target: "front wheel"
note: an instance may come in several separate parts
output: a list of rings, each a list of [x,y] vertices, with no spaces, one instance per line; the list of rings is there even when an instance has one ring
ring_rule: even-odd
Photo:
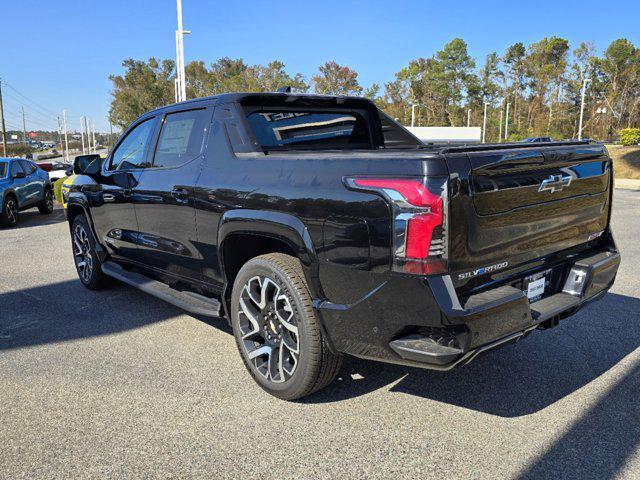
[[[267,392],[281,399],[290,400],[298,399],[323,388],[333,381],[340,369],[342,358],[332,353],[329,349],[312,307],[312,300],[299,259],[280,253],[258,256],[243,265],[235,280],[232,295],[232,325],[237,345],[245,365],[256,382]]]
[[[87,220],[84,215],[77,215],[73,221],[71,230],[73,254],[77,272],[80,280],[85,287],[92,290],[97,290],[106,286],[109,282],[109,278],[101,271],[101,263],[96,253],[94,240]]]
[[[0,222],[3,226],[12,227],[16,225],[18,221],[18,204],[16,198],[12,195],[6,195],[3,202],[3,206],[2,213],[0,216]]]

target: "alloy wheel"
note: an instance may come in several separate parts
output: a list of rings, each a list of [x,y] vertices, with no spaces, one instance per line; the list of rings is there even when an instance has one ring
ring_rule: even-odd
[[[79,274],[82,280],[86,283],[90,281],[93,267],[93,258],[91,252],[91,246],[87,232],[82,225],[76,225],[73,236],[74,253],[74,257]]]
[[[298,364],[300,349],[298,328],[291,302],[288,296],[278,284],[270,278],[265,276],[254,276],[245,283],[240,296],[238,316],[242,347],[248,360],[262,377],[274,383],[281,383],[287,381],[294,373]]]
[[[47,205],[48,210],[52,211],[54,207],[54,203],[53,194],[51,190],[46,190],[45,197],[46,207]]]
[[[6,203],[6,212],[8,223],[11,225],[15,224],[17,220],[18,211],[16,202],[11,198],[9,198]]]

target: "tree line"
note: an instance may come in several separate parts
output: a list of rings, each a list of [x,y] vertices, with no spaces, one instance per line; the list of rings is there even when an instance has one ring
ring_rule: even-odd
[[[528,45],[519,42],[507,47],[505,51],[490,53],[479,66],[470,55],[466,42],[459,38],[454,39],[430,57],[416,59],[396,73],[393,80],[383,85],[375,83],[366,88],[359,83],[357,71],[332,61],[324,63],[308,81],[301,73],[290,74],[282,62],[276,60],[264,65],[248,65],[241,59],[222,58],[209,65],[202,61],[192,61],[185,67],[187,99],[227,92],[269,92],[289,84],[294,92],[313,92],[325,94],[361,95],[372,99],[382,109],[405,125],[410,125],[412,117],[416,126],[482,126],[485,105],[487,110],[487,141],[498,141],[509,111],[509,139],[516,140],[530,136],[550,136],[558,138],[575,138],[577,134],[582,90],[586,78],[583,136],[604,140],[616,139],[620,129],[640,126],[640,50],[627,39],[616,39],[599,56],[593,44],[584,42],[572,50],[567,40],[553,36]],[[113,124],[123,128],[144,111],[174,102],[175,61],[151,58],[147,61],[128,59],[123,62],[124,74],[110,76],[113,86],[110,119]]]

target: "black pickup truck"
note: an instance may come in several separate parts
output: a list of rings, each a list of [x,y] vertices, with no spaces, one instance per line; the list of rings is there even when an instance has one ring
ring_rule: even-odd
[[[620,260],[610,229],[613,166],[604,146],[586,141],[439,147],[425,145],[367,100],[359,98],[274,93],[270,94],[229,94],[183,102],[146,113],[125,131],[105,160],[95,156],[77,157],[74,168],[79,177],[68,197],[68,217],[76,266],[83,285],[96,290],[115,278],[198,315],[224,316],[231,324],[242,359],[257,384],[283,400],[303,397],[329,384],[337,374],[344,355],[441,370],[464,365],[486,350],[517,340],[535,330],[552,327],[590,301],[602,297],[614,281]]]

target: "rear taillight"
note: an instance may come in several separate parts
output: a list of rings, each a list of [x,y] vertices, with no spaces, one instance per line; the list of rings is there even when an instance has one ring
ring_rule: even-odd
[[[447,177],[393,178],[350,177],[345,179],[348,186],[353,189],[371,191],[381,194],[392,205],[393,215],[393,236],[394,270],[409,273],[422,275],[439,274],[447,272],[447,181]]]

